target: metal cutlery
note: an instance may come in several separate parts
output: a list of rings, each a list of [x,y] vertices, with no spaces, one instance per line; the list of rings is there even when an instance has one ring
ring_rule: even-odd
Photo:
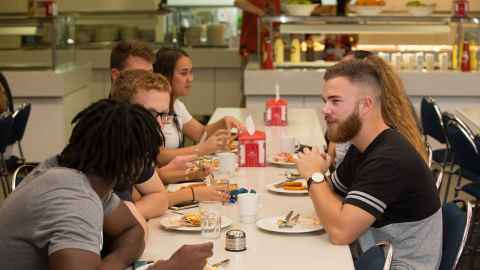
[[[293,213],[293,210],[289,211],[283,220],[280,220],[280,222],[278,226],[280,227],[278,228],[283,228],[287,227],[291,217],[292,217]]]
[[[221,261],[213,264],[212,263],[211,267],[217,267],[222,266],[229,263],[230,259],[225,259]]]

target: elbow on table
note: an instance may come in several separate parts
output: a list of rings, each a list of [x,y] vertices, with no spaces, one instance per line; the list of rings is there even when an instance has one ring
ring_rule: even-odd
[[[356,240],[356,237],[355,237],[349,233],[343,230],[337,229],[332,229],[334,230],[327,231],[329,235],[329,239],[332,244],[339,245],[348,245],[352,243]]]

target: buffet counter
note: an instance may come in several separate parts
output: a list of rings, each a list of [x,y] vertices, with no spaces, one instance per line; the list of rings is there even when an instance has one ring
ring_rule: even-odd
[[[274,96],[275,92],[275,85],[278,83],[281,95],[289,100],[289,106],[296,107],[311,107],[319,109],[324,105],[321,98],[324,83],[323,78],[326,69],[293,69],[261,70],[257,68],[252,63],[245,71],[244,93],[246,97],[246,107],[263,107],[267,98]],[[420,100],[424,96],[433,96],[443,109],[453,109],[470,105],[480,104],[480,92],[478,87],[480,84],[480,72],[439,71],[398,71],[405,85],[405,88],[416,108],[419,109]]]

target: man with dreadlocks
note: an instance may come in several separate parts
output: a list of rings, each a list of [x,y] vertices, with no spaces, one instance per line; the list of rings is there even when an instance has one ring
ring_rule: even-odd
[[[375,242],[386,240],[392,243],[395,249],[391,269],[438,269],[442,250],[442,218],[440,202],[432,175],[425,161],[425,149],[401,81],[389,65],[376,56],[370,56],[363,60],[352,60],[342,62],[328,69],[324,77],[325,83],[323,95],[325,102],[323,111],[327,125],[327,136],[331,141],[340,143],[351,141],[352,145],[348,151],[344,160],[332,175],[330,185],[324,179],[332,158],[316,149],[302,153],[296,161],[298,170],[307,179],[309,193],[319,218],[323,223],[332,243],[337,244],[349,244],[360,238],[366,232],[372,235]]]
[[[45,161],[26,177],[13,193],[4,201],[0,210],[0,269],[14,269],[19,270],[42,269],[114,269],[123,270],[142,254],[144,247],[144,231],[128,209],[111,190],[115,188],[126,189],[132,185],[132,179],[137,179],[146,168],[155,166],[158,150],[163,143],[157,123],[148,111],[139,106],[107,100],[102,100],[93,104],[81,112],[73,119],[74,127],[69,142],[60,154]],[[212,255],[212,243],[195,245],[185,245],[175,252],[170,259],[157,261],[151,269],[203,269],[207,258]],[[102,230],[114,240],[106,257],[100,258],[103,243]]]

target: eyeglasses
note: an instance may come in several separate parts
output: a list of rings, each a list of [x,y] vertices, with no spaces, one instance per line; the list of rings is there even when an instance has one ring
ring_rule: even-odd
[[[171,123],[175,116],[175,114],[174,113],[166,112],[158,112],[152,109],[149,109],[150,112],[155,119],[158,119],[160,116],[160,121],[164,124],[166,124]]]

